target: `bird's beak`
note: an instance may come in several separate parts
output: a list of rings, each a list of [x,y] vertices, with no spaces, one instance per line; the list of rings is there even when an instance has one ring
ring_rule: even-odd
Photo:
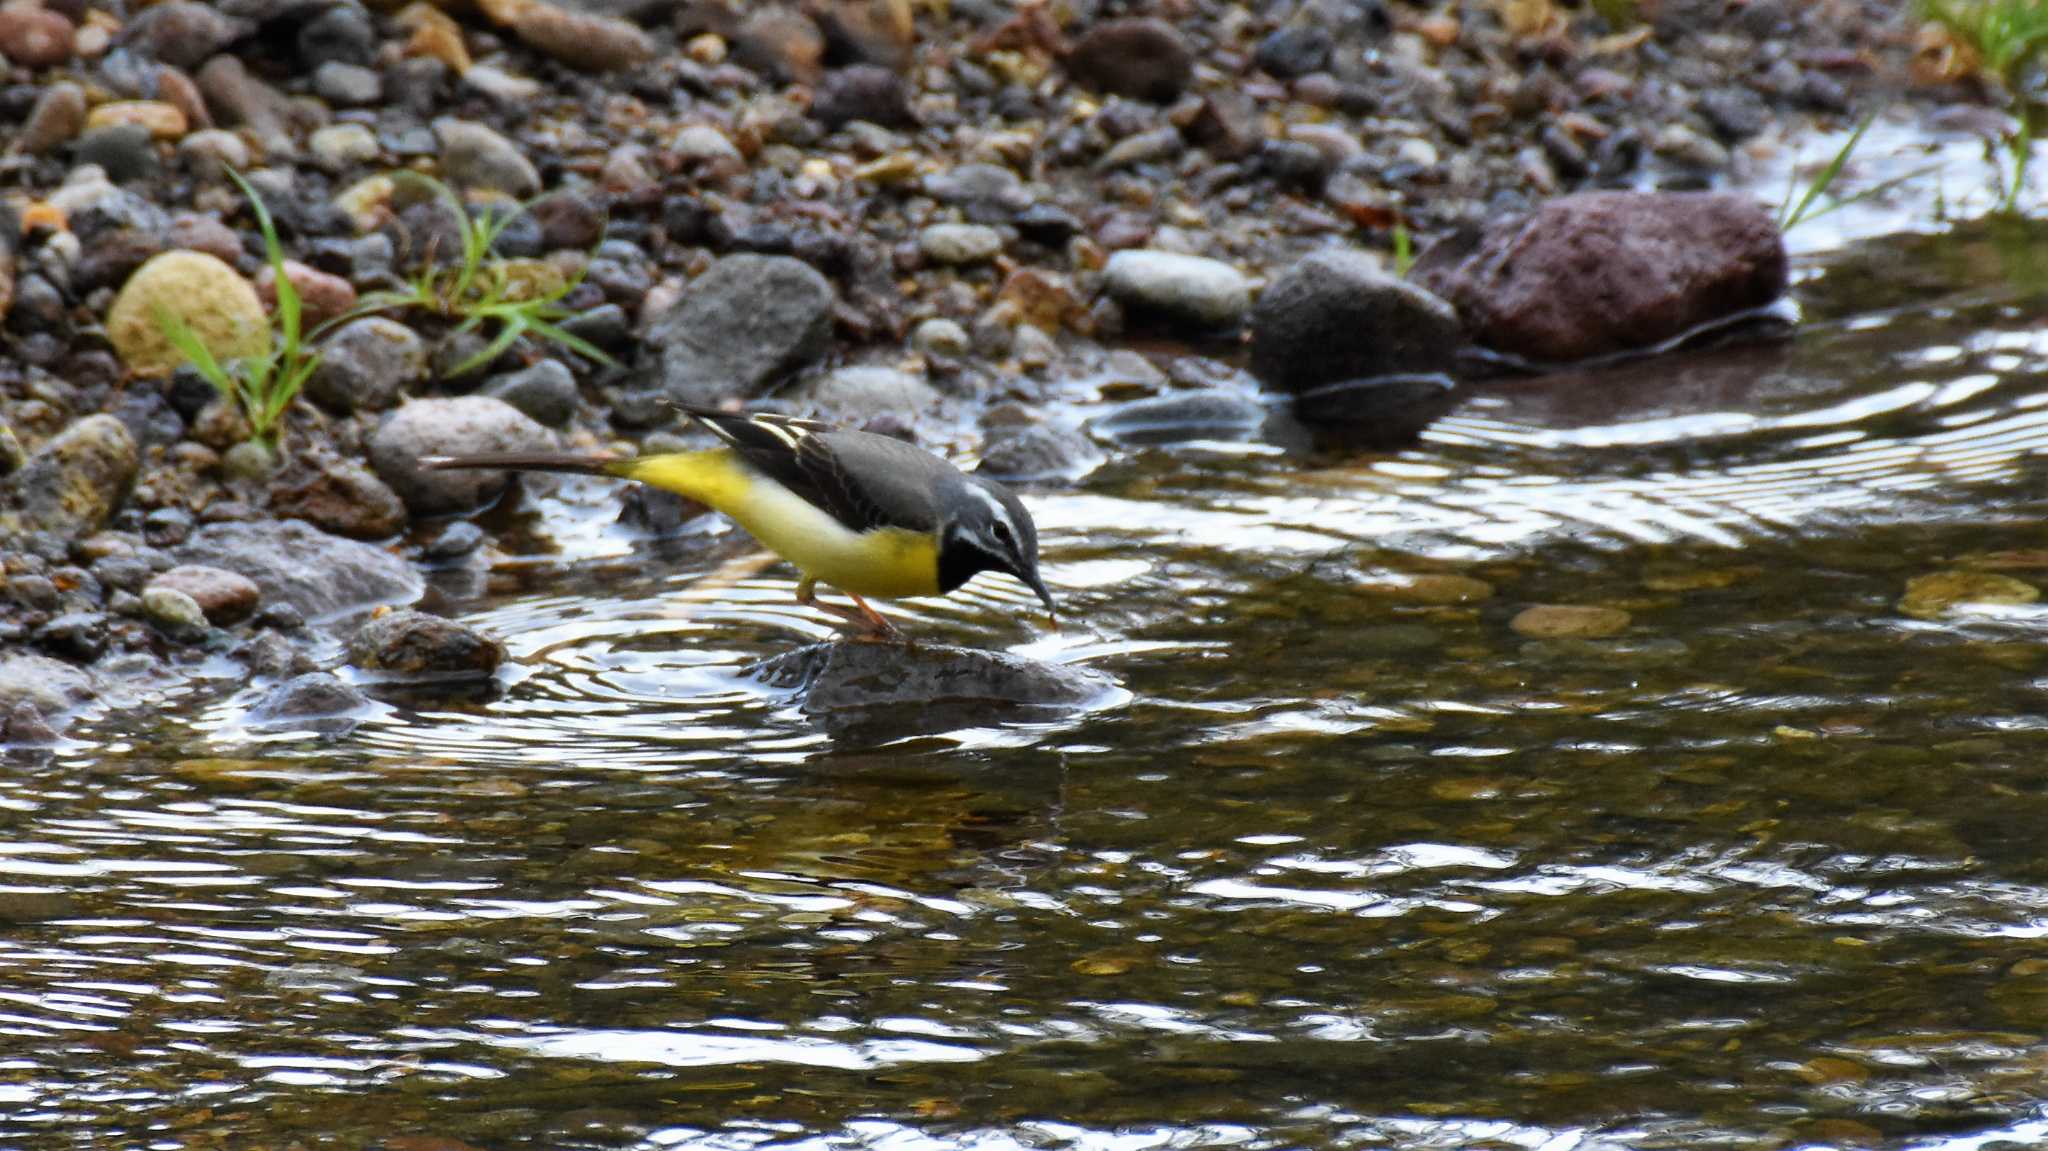
[[[1048,609],[1048,622],[1053,630],[1058,631],[1057,611],[1054,601],[1038,572],[1035,565],[1024,568],[1016,574],[1019,579],[1035,592]]]

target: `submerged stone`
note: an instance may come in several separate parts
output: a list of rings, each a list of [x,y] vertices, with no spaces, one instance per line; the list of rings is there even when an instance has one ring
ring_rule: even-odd
[[[1114,682],[1104,674],[1085,668],[1031,659],[1007,653],[942,645],[850,642],[819,643],[752,665],[751,677],[775,687],[796,690],[805,713],[820,715],[942,704],[1051,708],[1081,707],[1114,690]]]

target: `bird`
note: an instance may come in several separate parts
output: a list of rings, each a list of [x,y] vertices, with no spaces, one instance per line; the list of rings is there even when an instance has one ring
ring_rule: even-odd
[[[984,571],[1006,574],[1025,584],[1046,606],[1050,626],[1058,629],[1055,603],[1039,572],[1037,531],[1031,515],[1012,491],[990,478],[965,473],[932,453],[892,437],[779,414],[721,411],[680,405],[678,410],[722,441],[716,448],[625,457],[603,454],[513,452],[423,457],[428,469],[482,469],[581,473],[623,478],[669,491],[721,512],[800,572],[796,601],[841,618],[862,638],[896,638],[899,630],[867,600],[950,594]],[[852,608],[817,600],[820,583],[847,594]]]

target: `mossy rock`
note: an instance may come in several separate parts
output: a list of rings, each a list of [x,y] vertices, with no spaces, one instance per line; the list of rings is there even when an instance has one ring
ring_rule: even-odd
[[[170,374],[185,360],[165,335],[160,315],[181,318],[219,362],[264,355],[270,350],[270,325],[254,286],[231,266],[210,254],[182,250],[163,253],[151,258],[129,277],[110,309],[105,329],[119,356],[133,373],[150,376]]]

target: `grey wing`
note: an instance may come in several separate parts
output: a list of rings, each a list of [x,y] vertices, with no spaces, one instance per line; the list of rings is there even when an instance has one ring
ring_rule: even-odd
[[[769,414],[726,413],[687,409],[687,413],[731,446],[742,460],[857,532],[892,527],[929,532],[936,526],[934,487],[950,466],[917,448],[890,438],[861,432],[834,430],[822,423]]]

